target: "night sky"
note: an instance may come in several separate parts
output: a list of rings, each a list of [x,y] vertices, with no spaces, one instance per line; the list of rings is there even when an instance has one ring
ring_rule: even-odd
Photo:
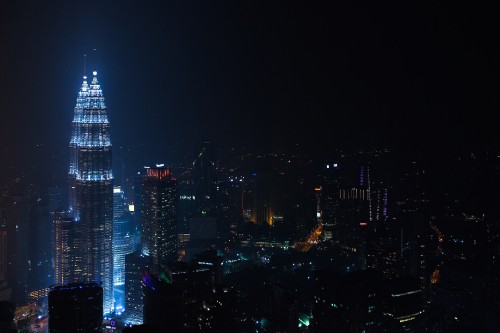
[[[46,143],[63,150],[68,146],[73,110],[83,74],[83,55],[87,53],[87,73],[93,69],[96,48],[96,66],[108,109],[114,146],[140,144],[168,160],[184,150],[191,150],[194,140],[210,140],[221,146],[243,146],[253,150],[271,150],[298,144],[302,147],[319,151],[343,147],[383,146],[413,149],[446,149],[450,146],[473,145],[498,145],[498,81],[499,53],[496,18],[492,9],[478,4],[451,1],[364,1],[3,1],[0,10],[0,113],[0,146]]]

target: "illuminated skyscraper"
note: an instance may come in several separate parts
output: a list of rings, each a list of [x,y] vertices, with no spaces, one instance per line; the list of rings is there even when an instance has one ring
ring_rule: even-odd
[[[156,167],[147,168],[147,175],[142,178],[141,183],[141,228],[142,254],[149,257],[152,264],[163,264],[176,259],[177,253],[177,235],[176,231],[177,221],[177,180],[171,176],[171,169],[158,164]]]
[[[103,293],[103,309],[105,313],[111,311],[113,304],[113,261],[112,246],[113,224],[113,190],[112,153],[110,135],[110,128],[102,91],[97,79],[97,72],[94,70],[92,80],[89,85],[85,75],[76,103],[72,125],[72,134],[69,146],[70,154],[70,165],[68,178],[69,186],[69,210],[74,212],[75,225],[79,239],[81,259],[80,265],[81,275],[78,279],[84,282],[98,281],[102,283]]]
[[[56,285],[62,285],[75,282],[75,274],[78,268],[74,266],[75,263],[81,261],[76,257],[74,239],[74,221],[72,217],[65,216],[63,211],[55,213],[54,224],[54,281]]]
[[[128,209],[124,193],[120,186],[114,186],[113,193],[113,257],[114,255],[113,262],[114,267],[113,272],[113,278],[115,302],[115,307],[124,306],[125,265],[125,255],[132,252],[133,248],[133,239],[129,232],[132,217]],[[117,309],[118,312],[121,309]]]

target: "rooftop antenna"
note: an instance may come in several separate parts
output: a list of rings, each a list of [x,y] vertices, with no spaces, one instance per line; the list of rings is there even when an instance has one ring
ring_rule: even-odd
[[[94,69],[93,74],[94,76],[97,75],[96,64],[96,50],[94,47]]]
[[[84,54],[83,61],[83,76],[85,80],[86,78],[86,54]]]

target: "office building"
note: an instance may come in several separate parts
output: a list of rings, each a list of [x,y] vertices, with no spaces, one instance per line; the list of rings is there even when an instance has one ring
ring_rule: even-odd
[[[313,317],[312,328],[314,332],[330,332],[333,327],[335,332],[380,332],[382,327],[384,327],[383,306],[385,294],[384,281],[382,273],[372,270],[357,271],[345,274],[341,274],[333,271],[323,270],[316,270],[313,291],[314,289]]]
[[[216,179],[215,172],[215,164],[213,143],[209,142],[202,142],[197,144],[195,154],[196,154],[192,169],[194,192],[196,207],[195,216],[207,216],[212,217],[216,216],[216,192],[215,183]]]
[[[55,212],[54,229],[54,283],[57,285],[70,284],[68,283],[76,282],[76,278],[74,274],[78,268],[76,265],[80,260],[75,257],[79,254],[74,251],[76,247],[74,243],[75,239],[75,226],[74,219],[63,211]]]
[[[148,167],[146,174],[141,180],[141,232],[142,254],[149,257],[152,264],[160,265],[177,258],[177,206],[178,200],[176,183],[176,179],[172,176],[171,169],[162,164],[158,164],[154,167]]]
[[[254,173],[252,178],[253,182],[252,212],[252,222],[258,225],[272,225],[271,191],[271,174],[267,172],[257,172],[259,173]]]
[[[143,305],[142,280],[144,272],[148,267],[148,258],[142,255],[140,250],[138,250],[125,256],[125,322],[128,324],[133,324],[135,325],[143,323]]]
[[[103,290],[100,284],[96,283],[75,283],[66,285],[53,287],[49,292],[48,298],[49,316],[49,332],[53,333],[80,332],[102,332],[103,314]]]
[[[113,190],[113,266],[113,282],[114,288],[115,306],[118,312],[123,307],[124,303],[125,268],[125,255],[131,253],[133,249],[133,236],[129,233],[132,220],[132,215],[130,214],[128,205],[125,199],[125,195],[120,186],[115,186]]]

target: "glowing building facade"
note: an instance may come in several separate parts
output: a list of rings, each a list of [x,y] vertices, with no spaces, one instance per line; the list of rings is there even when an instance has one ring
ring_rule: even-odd
[[[54,279],[55,285],[62,285],[75,282],[75,273],[79,267],[75,267],[75,263],[79,262],[75,252],[74,233],[74,221],[72,217],[66,216],[65,217],[64,212],[56,212],[54,219]]]
[[[177,224],[177,181],[171,174],[171,169],[158,164],[156,167],[147,168],[147,175],[142,178],[141,183],[141,224],[142,230],[141,234],[142,254],[149,257],[152,264],[161,265],[176,259],[177,255],[177,234],[176,230]]]
[[[132,252],[133,248],[133,239],[129,232],[132,217],[129,210],[124,193],[120,186],[114,186],[113,193],[113,264],[114,266],[113,273],[114,295],[116,311],[119,313],[124,304],[125,272],[125,255]]]
[[[92,80],[89,85],[85,76],[77,98],[72,125],[72,133],[69,146],[70,154],[70,164],[68,177],[69,191],[69,211],[74,213],[75,225],[79,239],[79,251],[81,258],[79,265],[81,273],[78,279],[84,282],[98,281],[102,284],[103,292],[103,309],[105,313],[111,311],[113,306],[113,259],[112,246],[113,224],[113,185],[112,162],[112,149],[110,137],[110,127],[102,91],[97,79],[97,72],[94,70]]]

